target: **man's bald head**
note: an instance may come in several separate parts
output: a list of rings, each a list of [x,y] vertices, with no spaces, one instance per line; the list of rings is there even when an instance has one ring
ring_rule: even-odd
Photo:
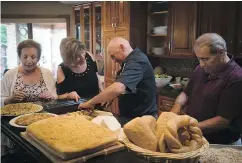
[[[194,47],[194,51],[197,47],[198,48],[208,47],[211,54],[215,55],[219,53],[220,54],[222,53],[227,54],[227,49],[225,40],[219,35],[215,33],[208,33],[204,34],[197,38],[197,40],[195,42]]]
[[[112,39],[109,43],[107,47],[107,51],[108,53],[112,58],[115,62],[122,63],[125,59],[133,50],[128,41],[125,39],[121,37],[116,37]]]
[[[117,37],[113,38],[110,42],[109,41],[108,48],[112,47],[116,47],[116,48],[120,46],[121,45],[125,46],[126,47],[130,47],[130,46],[129,42],[125,39],[121,37]]]

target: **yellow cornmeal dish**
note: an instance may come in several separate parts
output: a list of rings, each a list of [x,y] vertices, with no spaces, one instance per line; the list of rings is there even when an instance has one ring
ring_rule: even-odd
[[[81,116],[86,119],[88,120],[92,120],[94,118],[90,116],[89,117],[88,112],[86,112],[82,110],[80,111],[78,111],[65,114],[68,116],[72,116],[76,117],[77,116]]]
[[[35,122],[45,119],[50,118],[55,116],[47,113],[33,113],[35,114],[26,115],[22,116],[15,120],[15,122],[17,125],[26,126],[27,126]]]
[[[105,128],[91,122],[87,120],[80,116],[59,116],[43,120],[33,123],[27,127],[27,133],[33,138],[43,145],[45,145],[52,149],[54,152],[56,154],[63,158],[72,157],[93,149],[98,149],[107,147],[108,144],[112,144],[117,143],[118,137],[110,130]]]
[[[34,113],[42,110],[44,108],[41,106],[36,104],[30,103],[18,103],[14,104],[10,104],[6,105],[5,106],[1,108],[1,115],[16,116],[24,114]]]

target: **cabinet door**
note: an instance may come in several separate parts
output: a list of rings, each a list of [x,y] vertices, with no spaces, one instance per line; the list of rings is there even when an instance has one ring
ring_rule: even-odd
[[[91,8],[91,4],[85,4],[87,5],[83,5],[80,10],[81,22],[81,40],[87,50],[88,51],[93,52],[92,45],[92,21],[91,17],[92,12]]]
[[[107,108],[107,111],[109,111],[116,115],[119,115],[118,102],[118,98],[114,99],[110,107]],[[105,84],[105,88],[106,88],[112,84],[114,82],[108,82]]]
[[[92,28],[93,32],[93,52],[94,56],[95,56],[100,53],[101,53],[102,47],[101,39],[102,37],[102,14],[101,10],[102,12],[102,7],[101,3],[93,3],[92,12],[93,10],[93,20],[92,18],[93,24]]]
[[[103,23],[104,31],[113,31],[115,30],[114,23],[115,14],[116,6],[116,2],[114,1],[104,1],[103,4],[102,17],[103,15]]]
[[[80,7],[74,7],[73,10],[74,10],[75,18],[75,33],[76,35],[75,36],[77,40],[81,40],[81,36],[80,23]]]
[[[195,39],[196,32],[197,6],[196,2],[171,2],[172,6],[169,10],[169,18],[168,33],[168,39],[169,39],[168,43],[170,54],[171,55],[186,55],[190,56],[193,55],[193,46]]]
[[[220,35],[223,37],[226,42],[227,48],[227,52],[231,54],[234,54],[236,50],[236,34],[237,36],[236,29],[236,2],[235,2],[229,1],[231,2],[219,2],[222,4],[221,9],[222,9],[221,12],[222,17],[220,18],[221,22],[220,28],[221,26],[221,31]]]
[[[115,63],[113,62],[111,58],[107,53],[107,47],[109,43],[115,36],[115,32],[111,31],[105,31],[104,34],[103,38],[104,38],[103,42],[104,52],[104,69],[105,81],[105,85],[107,82],[110,83],[114,81],[114,76],[113,78],[115,69],[114,66],[115,68]]]
[[[221,8],[222,4],[219,2],[199,2],[199,7],[198,28],[198,36],[199,36],[205,33],[209,33],[214,32],[220,34],[221,34],[221,16],[222,18],[221,12]]]
[[[99,75],[103,75],[104,62],[103,57],[103,52],[102,37],[103,33],[102,32],[102,4],[99,2],[94,2],[92,7],[93,15],[93,29],[92,27],[93,33],[93,54],[95,57],[97,65]]]
[[[233,54],[235,51],[235,47],[236,25],[235,27],[236,19],[236,2],[199,2],[199,6],[198,27],[198,36],[199,36],[205,33],[216,33],[222,36],[225,40],[227,44],[227,52]]]
[[[236,55],[242,57],[242,2],[236,2],[239,3],[238,6],[238,10],[239,12],[238,17],[237,21],[238,20],[237,32],[238,38],[237,36],[237,40]]]
[[[128,30],[129,28],[130,11],[130,2],[126,1],[116,1],[115,4],[116,2],[115,17],[115,22],[116,24],[115,23],[116,30]]]
[[[125,31],[116,31],[116,37],[122,37],[127,40],[129,41],[129,33],[126,29]],[[114,76],[116,78],[117,73],[120,69],[120,65],[117,63],[115,63],[115,67]]]

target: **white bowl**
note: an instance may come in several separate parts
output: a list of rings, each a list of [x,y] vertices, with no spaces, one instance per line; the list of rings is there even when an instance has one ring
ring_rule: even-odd
[[[154,53],[156,55],[160,55],[164,54],[164,48],[162,47],[153,47],[152,49],[152,53]]]
[[[154,33],[157,34],[167,34],[167,26],[160,26],[156,27],[153,27]]]
[[[159,88],[161,88],[167,85],[167,83],[168,85],[172,78],[173,77],[169,76],[167,77],[169,78],[155,78],[156,86]]]
[[[183,88],[182,84],[170,84],[169,87],[170,85],[173,89],[178,90],[182,89]]]

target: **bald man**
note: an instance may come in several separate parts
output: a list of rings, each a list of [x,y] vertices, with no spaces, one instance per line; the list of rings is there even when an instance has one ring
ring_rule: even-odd
[[[151,115],[157,118],[156,92],[155,80],[153,73],[153,69],[146,55],[137,48],[133,50],[128,41],[120,37],[117,37],[111,40],[107,48],[108,55],[112,58],[113,61],[118,63],[121,65],[121,69],[117,74],[117,78],[115,82],[104,90],[103,92],[86,102],[79,105],[79,109],[80,108],[92,109],[97,104],[108,102],[118,97],[119,101],[119,107],[120,115],[130,120],[131,119],[140,116],[147,115]]]
[[[207,33],[199,37],[196,41],[194,47],[194,51],[200,64],[195,70],[187,86],[181,94],[177,98],[174,106],[171,112],[179,113],[184,105],[184,111],[189,115],[195,118],[199,121],[199,125],[208,141],[214,144],[230,144],[238,141],[240,136],[241,124],[242,105],[242,68],[236,64],[232,56],[231,60],[227,55],[227,49],[225,40],[222,37],[215,33]]]

